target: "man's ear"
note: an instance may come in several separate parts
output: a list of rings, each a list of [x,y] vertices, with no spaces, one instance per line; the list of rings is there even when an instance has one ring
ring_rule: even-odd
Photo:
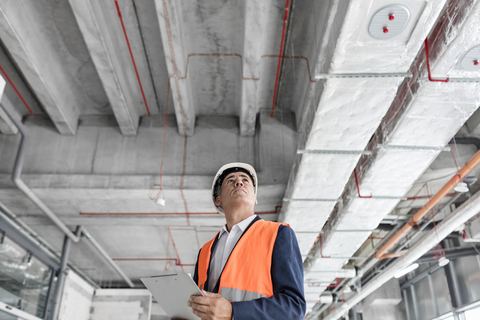
[[[219,196],[217,197],[216,198],[215,203],[217,206],[221,206],[222,204]]]
[[[257,197],[255,195],[255,204],[258,204]]]

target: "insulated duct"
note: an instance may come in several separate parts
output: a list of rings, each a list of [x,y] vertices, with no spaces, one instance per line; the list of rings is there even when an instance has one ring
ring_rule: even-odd
[[[418,241],[406,254],[399,258],[384,270],[380,275],[373,279],[363,287],[361,292],[355,294],[346,300],[344,304],[339,308],[335,308],[335,311],[327,316],[324,320],[334,320],[338,319],[342,316],[350,309],[388,281],[400,270],[413,263],[439,242],[448,236],[452,232],[480,212],[480,193],[476,193],[473,197],[468,200],[461,206],[447,217],[437,226],[436,230],[432,230],[423,238]]]

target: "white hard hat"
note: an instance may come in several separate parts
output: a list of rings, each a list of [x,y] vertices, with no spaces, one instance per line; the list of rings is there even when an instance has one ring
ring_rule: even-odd
[[[211,191],[213,203],[215,207],[219,212],[224,213],[223,208],[215,204],[216,196],[215,192],[217,181],[221,184],[225,176],[224,172],[227,174],[234,170],[229,170],[234,168],[242,169],[249,173],[253,181],[254,194],[257,195],[258,184],[257,175],[255,169],[250,165],[246,163],[234,162],[235,163],[230,163],[223,166],[217,172],[213,181]],[[218,180],[221,178],[221,181]]]

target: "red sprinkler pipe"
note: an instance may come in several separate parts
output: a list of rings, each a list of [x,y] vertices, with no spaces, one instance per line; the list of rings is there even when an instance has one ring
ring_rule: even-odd
[[[218,212],[148,212],[144,213],[138,212],[115,212],[111,213],[105,212],[107,213],[95,212],[96,213],[88,212],[79,212],[80,215],[89,216],[139,216],[143,215],[147,216],[152,215],[218,215]],[[278,214],[278,209],[283,206],[276,206],[274,211],[264,212],[256,212],[255,214],[259,215]]]
[[[433,79],[431,75],[430,62],[428,44],[428,38],[426,38],[424,42],[425,42],[426,61],[427,63],[428,77],[429,81],[434,82],[445,82],[445,83],[449,82],[449,78],[443,80],[441,79]]]
[[[25,106],[28,110],[31,115],[33,116],[34,114],[32,110],[24,99],[23,97],[14,84],[10,78],[1,65],[0,64],[0,68],[1,72],[5,75],[5,77],[14,90],[17,94]]]
[[[139,85],[142,95],[145,106],[147,111],[148,117],[150,117],[150,113],[148,105],[145,96],[143,88],[136,65],[134,57],[131,48],[124,24],[122,16],[119,5],[117,0],[115,0],[115,3],[120,21],[122,26],[123,31],[129,51],[134,68]]]
[[[178,266],[195,266],[195,264],[183,264],[176,258],[114,258],[111,260],[116,261],[126,262],[137,261],[175,261],[175,265]]]
[[[356,169],[354,169],[354,174],[355,180],[357,191],[359,198],[372,198],[372,195],[368,196],[362,196],[360,195],[359,186],[358,178],[357,176]]]
[[[286,0],[285,11],[284,16],[284,20],[282,34],[280,49],[279,58],[277,67],[277,71],[275,84],[273,98],[271,113],[271,118],[273,118],[278,86],[280,72],[283,53],[285,37],[286,26],[288,21],[289,10],[290,4],[290,0]]]
[[[324,256],[323,253],[323,248],[322,235],[319,235],[318,239],[320,243],[320,254],[321,258],[331,258],[331,256]]]

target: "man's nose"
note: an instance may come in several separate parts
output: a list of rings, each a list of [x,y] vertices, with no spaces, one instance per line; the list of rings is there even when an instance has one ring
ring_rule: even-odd
[[[236,180],[235,186],[243,186],[243,183],[242,178],[241,180],[240,178]]]

